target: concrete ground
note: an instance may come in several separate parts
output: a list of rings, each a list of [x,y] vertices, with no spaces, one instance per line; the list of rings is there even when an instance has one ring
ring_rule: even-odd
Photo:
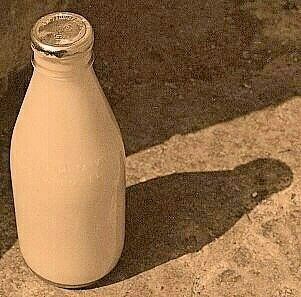
[[[18,247],[9,172],[9,144],[13,126],[31,74],[31,66],[26,62],[11,69],[6,65],[3,69],[0,112],[1,146],[0,249],[0,297],[56,296],[152,296],[249,297],[301,297],[301,64],[301,1],[260,0],[212,1],[150,1],[85,1],[78,7],[71,1],[63,1],[66,9],[81,13],[90,20],[95,29],[95,69],[121,128],[127,154],[127,217],[125,249],[119,263],[111,273],[93,287],[85,290],[68,290],[57,288],[44,282],[31,273],[24,263]]]

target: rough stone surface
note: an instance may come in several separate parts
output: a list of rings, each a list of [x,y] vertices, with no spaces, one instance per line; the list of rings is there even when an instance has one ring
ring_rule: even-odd
[[[1,100],[0,113],[1,180],[0,215],[0,297],[55,296],[195,296],[206,297],[301,296],[301,132],[301,76],[300,55],[301,1],[263,1],[196,1],[150,1],[80,1],[41,1],[35,6],[29,1],[2,1],[3,42],[0,53]],[[66,9],[81,13],[90,20],[95,29],[95,69],[121,128],[127,153],[127,220],[125,249],[119,263],[111,273],[93,287],[85,290],[66,290],[53,287],[33,275],[23,262],[18,246],[9,171],[9,145],[13,126],[31,74],[30,51],[23,50],[29,45],[28,32],[34,19],[43,14],[56,9]],[[16,24],[9,24],[15,11]],[[14,38],[20,38],[20,43],[16,46]]]

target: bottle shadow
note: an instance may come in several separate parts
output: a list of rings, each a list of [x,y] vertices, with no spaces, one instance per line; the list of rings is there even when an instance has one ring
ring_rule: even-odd
[[[245,164],[241,165],[232,170],[222,171],[177,173],[157,178],[131,186],[127,189],[126,210],[126,237],[124,249],[118,264],[109,274],[88,289],[109,285],[126,279],[188,253],[199,251],[201,248],[222,235],[234,225],[241,217],[249,212],[258,204],[274,193],[281,191],[290,185],[293,179],[293,174],[290,168],[283,162],[273,159],[258,159]]]

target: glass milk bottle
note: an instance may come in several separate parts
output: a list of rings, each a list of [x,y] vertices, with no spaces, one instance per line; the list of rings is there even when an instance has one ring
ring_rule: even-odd
[[[38,20],[31,31],[34,71],[16,122],[12,136],[10,164],[18,234],[20,248],[25,261],[32,271],[41,277],[59,286],[66,287],[81,287],[91,284],[111,271],[117,263],[123,248],[125,231],[125,153],[120,131],[111,109],[100,86],[93,69],[93,30],[86,19],[74,13],[60,12],[47,15]]]

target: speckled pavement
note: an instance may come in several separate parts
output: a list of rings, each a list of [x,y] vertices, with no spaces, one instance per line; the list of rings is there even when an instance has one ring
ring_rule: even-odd
[[[301,297],[301,139],[300,10],[284,6],[282,1],[167,1],[160,5],[152,0],[141,4],[115,2],[87,1],[87,6],[69,8],[88,16],[96,30],[96,54],[95,69],[115,114],[123,135],[127,154],[127,173],[126,244],[121,258],[115,269],[93,287],[83,290],[67,290],[54,287],[36,277],[23,262],[17,240],[9,175],[9,143],[13,125],[31,73],[30,65],[26,64],[10,73],[3,84],[5,91],[0,92],[1,162],[0,239],[0,297],[124,296],[223,297]]]

